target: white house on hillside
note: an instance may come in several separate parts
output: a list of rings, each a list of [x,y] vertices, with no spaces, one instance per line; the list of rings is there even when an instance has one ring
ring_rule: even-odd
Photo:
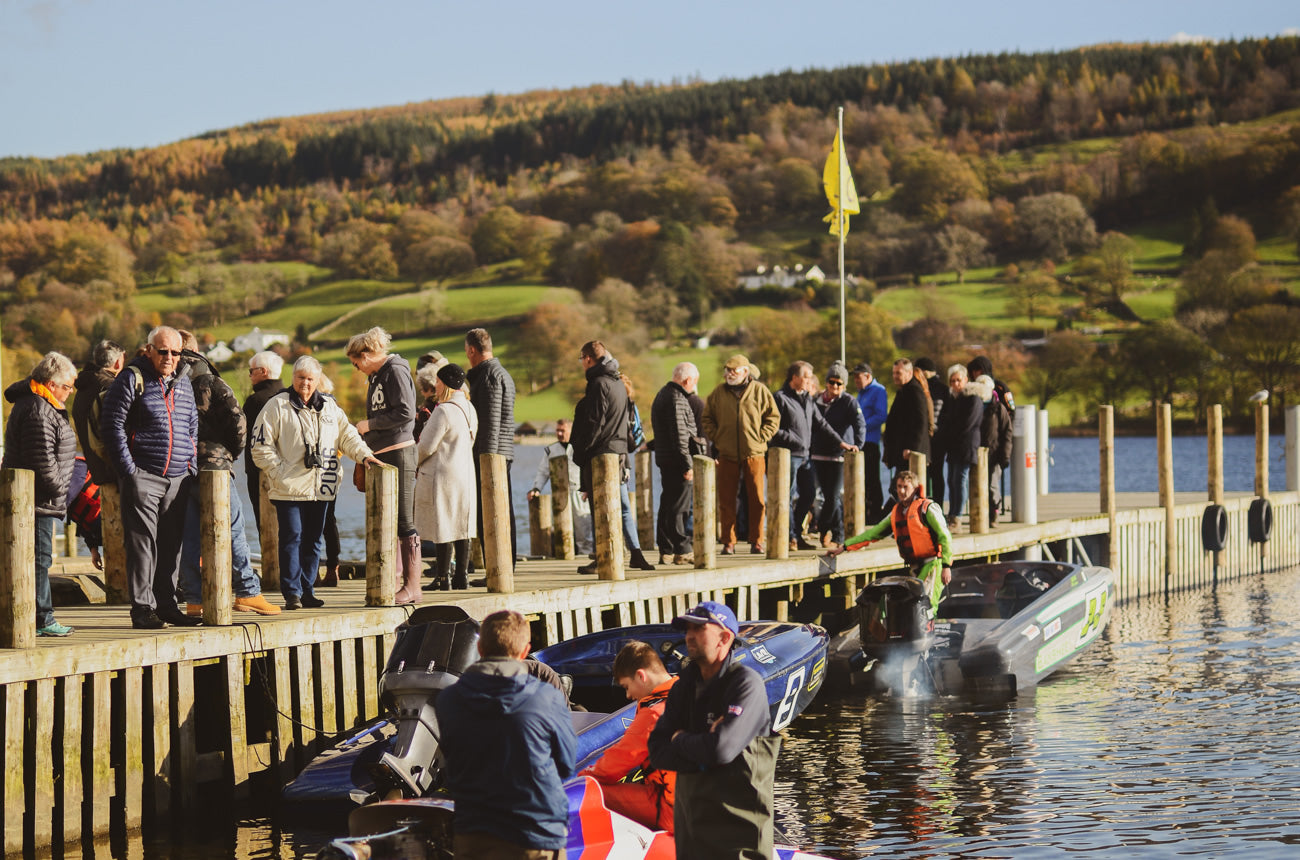
[[[213,363],[218,364],[226,362],[234,355],[234,351],[223,341],[219,341],[203,353]]]
[[[248,351],[257,352],[265,350],[274,344],[290,345],[290,336],[280,331],[263,331],[255,326],[250,333],[237,336],[233,339],[232,345],[234,352],[243,352]]]
[[[766,266],[759,266],[754,273],[743,275],[738,278],[738,285],[745,289],[757,289],[764,286],[794,287],[808,280],[825,281],[825,275],[818,265],[814,265],[805,270],[801,263],[792,267],[776,266],[769,270]]]

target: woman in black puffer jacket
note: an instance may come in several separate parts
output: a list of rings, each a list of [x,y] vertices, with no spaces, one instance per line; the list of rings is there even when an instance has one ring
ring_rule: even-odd
[[[76,378],[76,370],[70,359],[57,352],[50,352],[36,365],[30,377],[8,387],[4,395],[13,405],[5,432],[5,453],[2,468],[31,470],[34,474],[36,627],[38,636],[66,636],[74,630],[55,621],[49,579],[55,525],[66,515],[67,495],[76,453],[76,440],[65,405]]]

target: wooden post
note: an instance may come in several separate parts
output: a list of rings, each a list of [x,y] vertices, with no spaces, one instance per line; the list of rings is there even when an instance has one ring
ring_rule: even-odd
[[[1290,492],[1300,490],[1300,406],[1288,406],[1284,413],[1285,433],[1284,451],[1285,485],[1286,490]]]
[[[908,469],[917,475],[919,486],[926,488],[928,479],[927,464],[927,456],[913,450],[909,455],[908,460]],[[926,494],[929,495],[928,488]]]
[[[1265,402],[1258,402],[1255,409],[1255,478],[1254,491],[1256,496],[1260,498],[1269,498],[1269,405]]]
[[[592,496],[591,501],[597,574],[601,580],[619,581],[625,579],[623,556],[624,542],[622,523],[620,485],[621,471],[618,454],[596,454],[592,461]]]
[[[574,524],[569,477],[569,457],[562,455],[550,459],[552,522],[552,553],[555,558],[569,560],[575,558]]]
[[[1223,421],[1221,404],[1214,404],[1209,407],[1207,418],[1207,491],[1209,503],[1216,505],[1222,505],[1224,501],[1223,444]]]
[[[204,624],[208,626],[230,626],[233,613],[230,489],[231,473],[225,470],[205,470],[199,473],[200,548],[202,563],[202,610]]]
[[[385,464],[370,464],[365,470],[366,492],[366,606],[394,606],[396,591],[397,504],[398,472],[396,467]],[[305,575],[315,578],[317,571],[304,571]]]
[[[789,557],[789,537],[791,529],[790,516],[791,469],[789,448],[769,447],[767,453],[766,476],[766,559],[785,559]]]
[[[65,523],[64,534],[64,555],[68,558],[74,558],[78,556],[77,535],[78,533],[76,524],[70,521]]]
[[[1157,445],[1159,492],[1159,504],[1164,508],[1165,520],[1165,563],[1166,583],[1174,577],[1176,564],[1176,536],[1174,512],[1174,480],[1172,450],[1172,420],[1171,405],[1167,403],[1160,403],[1157,410]]]
[[[508,488],[507,463],[504,455],[485,453],[480,455],[481,493],[483,508],[483,548],[488,592],[509,593],[514,592],[513,577],[513,567],[514,561],[511,542],[511,512]]]
[[[103,543],[101,550],[107,603],[118,605],[129,603],[125,542],[121,516],[121,499],[119,486],[111,484],[101,485],[101,530]]]
[[[693,545],[694,567],[698,569],[713,569],[716,565],[717,527],[716,464],[712,458],[695,454],[692,459],[694,497],[693,502]]]
[[[552,554],[553,528],[552,505],[549,494],[539,494],[529,499],[530,542],[532,555],[546,558]]]
[[[1108,532],[1105,543],[1106,547],[1105,566],[1113,568],[1116,557],[1115,548],[1116,535],[1115,530],[1116,503],[1115,484],[1114,409],[1112,405],[1099,406],[1098,424],[1099,428],[1099,484],[1100,512],[1106,514],[1108,519]]]
[[[981,447],[977,448],[977,460],[971,467],[969,479],[968,505],[969,517],[969,529],[971,534],[983,534],[989,531],[989,507],[988,448]]]
[[[635,453],[635,510],[639,542],[644,551],[651,552],[656,544],[656,524],[653,500],[654,471],[652,451],[644,450]]]
[[[270,479],[264,470],[260,473],[259,486],[259,496],[255,503],[258,508],[259,537],[261,556],[261,582],[263,591],[271,592],[280,591],[280,576],[278,518],[275,507],[270,498]],[[303,572],[314,581],[317,572]]]
[[[846,537],[859,534],[870,525],[866,521],[865,470],[865,454],[861,451],[848,451],[844,452],[843,487],[842,499]]]
[[[27,649],[36,646],[34,471],[22,469],[2,469],[0,473],[0,648]],[[16,726],[6,726],[7,736],[22,739],[21,723]]]

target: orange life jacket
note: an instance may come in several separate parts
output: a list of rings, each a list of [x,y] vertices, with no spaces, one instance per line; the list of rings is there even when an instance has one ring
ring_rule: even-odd
[[[924,517],[925,509],[931,503],[918,492],[909,503],[896,505],[891,514],[891,525],[900,555],[909,566],[922,563],[940,555],[940,549],[929,526]]]

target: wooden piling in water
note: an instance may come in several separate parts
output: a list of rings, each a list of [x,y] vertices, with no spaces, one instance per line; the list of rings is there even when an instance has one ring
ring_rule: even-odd
[[[480,455],[481,490],[483,517],[483,549],[488,591],[500,593],[511,593],[514,589],[513,579],[514,563],[511,539],[512,512],[510,505],[507,463],[504,455],[485,453]]]
[[[870,525],[866,521],[865,470],[865,454],[861,450],[844,452],[843,487],[842,498],[845,536],[858,535]]]
[[[396,592],[397,514],[398,473],[397,467],[384,464],[366,466],[365,479],[366,495],[366,606],[394,606]],[[305,575],[315,578],[317,571],[304,571]]]
[[[789,449],[778,447],[769,447],[766,460],[766,559],[785,559],[789,557],[789,537],[791,530],[790,518],[791,466]]]
[[[0,648],[29,649],[36,645],[34,472],[24,469],[2,469],[0,473]]]
[[[259,537],[261,558],[261,584],[263,592],[276,592],[280,590],[280,576],[278,518],[275,507],[270,497],[270,476],[263,470],[259,478],[259,494],[254,503],[258,508]]]
[[[529,498],[530,547],[532,556],[543,557],[551,556],[553,551],[553,515],[551,499],[549,494],[539,494]]]
[[[989,505],[988,448],[982,446],[977,449],[977,460],[971,467],[968,497],[969,529],[971,534],[986,534],[989,530]]]
[[[625,544],[622,525],[621,480],[621,470],[618,454],[596,454],[592,459],[592,493],[591,502],[597,574],[601,580],[619,581],[625,578],[623,553]]]
[[[716,464],[712,458],[695,454],[692,458],[693,484],[693,545],[694,567],[699,570],[716,568],[717,520]]]
[[[1269,406],[1266,402],[1260,402],[1255,404],[1255,471],[1254,492],[1257,497],[1267,499],[1269,494]]]
[[[1104,405],[1099,408],[1098,422],[1099,428],[1099,492],[1100,512],[1107,516],[1108,524],[1108,533],[1105,541],[1106,549],[1106,558],[1100,561],[1107,566],[1112,566],[1115,558],[1114,544],[1116,505],[1115,484],[1114,412],[1112,406]]]
[[[101,534],[103,543],[101,553],[107,603],[117,605],[129,603],[127,579],[127,565],[124,532],[122,522],[120,489],[114,484],[105,484],[100,486],[101,512]]]
[[[571,502],[571,489],[569,479],[569,460],[566,454],[549,459],[552,492],[551,496],[552,514],[552,553],[555,558],[568,560],[575,558],[574,523],[574,513]]]
[[[635,486],[634,505],[639,543],[644,552],[652,552],[656,542],[656,523],[653,499],[654,474],[653,453],[647,450],[635,452]]]
[[[201,599],[204,624],[210,626],[226,626],[231,624],[233,614],[230,488],[231,472],[224,470],[202,470],[199,474],[200,547],[202,563],[202,590]],[[186,594],[187,601],[192,602],[195,596]]]
[[[1162,403],[1157,405],[1157,445],[1158,495],[1160,506],[1164,511],[1164,570],[1167,584],[1176,574],[1176,527],[1173,460],[1172,453],[1172,418],[1171,403]]]

